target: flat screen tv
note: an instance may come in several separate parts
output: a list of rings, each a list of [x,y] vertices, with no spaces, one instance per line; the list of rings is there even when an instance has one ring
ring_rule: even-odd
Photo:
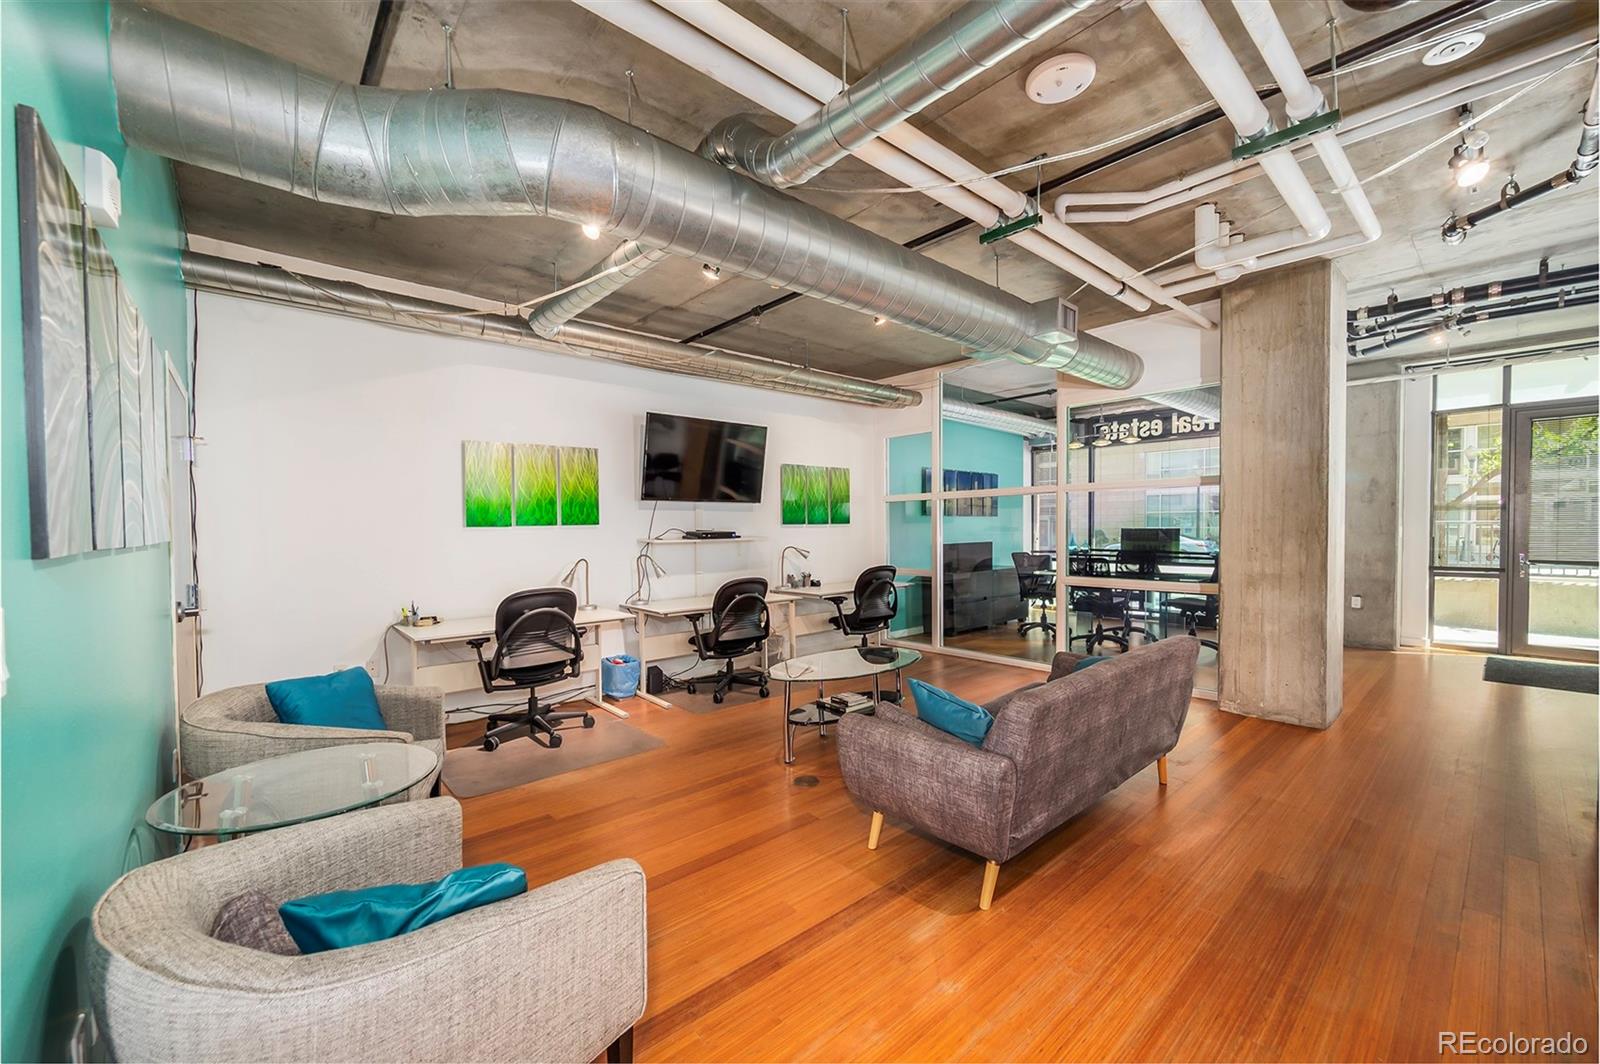
[[[761,502],[767,427],[648,412],[645,427],[640,498],[647,501],[757,503]]]

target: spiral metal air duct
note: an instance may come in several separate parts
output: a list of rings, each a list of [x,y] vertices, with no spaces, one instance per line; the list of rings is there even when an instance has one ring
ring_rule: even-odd
[[[982,353],[1059,370],[1093,383],[1125,389],[1139,379],[1143,362],[1132,352],[1041,328],[1039,311],[1027,302],[597,111],[572,102],[502,90],[400,91],[335,82],[184,22],[130,6],[115,5],[112,16],[111,57],[121,129],[129,142],[178,160],[324,202],[407,215],[538,215],[599,226],[615,235],[943,337]]]
[[[836,96],[814,114],[780,136],[768,136],[742,118],[721,122],[707,140],[719,159],[780,188],[802,184],[851,153],[1091,5],[1094,0],[974,0],[898,51],[889,59]]]

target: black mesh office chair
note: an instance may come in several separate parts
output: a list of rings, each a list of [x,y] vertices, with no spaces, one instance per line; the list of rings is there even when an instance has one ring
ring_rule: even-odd
[[[1056,597],[1055,577],[1052,570],[1054,559],[1050,554],[1027,552],[1013,552],[1012,557],[1019,587],[1019,594],[1024,607],[1024,616],[1019,622],[1018,635],[1024,637],[1034,629],[1042,630],[1053,639],[1057,626],[1045,616],[1045,609],[1053,609]],[[1040,608],[1040,620],[1030,621],[1028,616],[1034,606]]]
[[[1163,612],[1177,615],[1184,625],[1185,633],[1197,637],[1202,645],[1215,651],[1220,649],[1217,640],[1199,638],[1199,629],[1218,630],[1220,618],[1218,597],[1214,595],[1176,595],[1166,597],[1162,604]],[[1213,563],[1213,568],[1207,582],[1215,584],[1220,580],[1220,554]]]
[[[734,683],[758,687],[761,697],[769,696],[768,677],[759,670],[736,670],[733,659],[760,649],[770,635],[770,614],[765,598],[769,585],[764,578],[752,577],[735,579],[724,584],[714,595],[708,630],[702,630],[702,614],[689,617],[695,633],[689,641],[701,661],[721,660],[726,664],[715,675],[713,701],[720,704]],[[696,692],[696,681],[692,680],[685,685],[690,694]]]
[[[868,568],[859,574],[853,589],[851,612],[844,611],[845,596],[830,596],[828,600],[836,609],[836,616],[829,622],[847,636],[861,636],[861,647],[867,646],[870,634],[888,630],[897,612],[898,606],[895,580],[897,569],[890,564]]]
[[[1085,641],[1084,653],[1093,654],[1100,643],[1110,642],[1127,651],[1129,644],[1126,633],[1130,595],[1135,594],[1125,590],[1094,587],[1074,587],[1070,593],[1070,608],[1077,613],[1087,612],[1092,615],[1092,627],[1086,633],[1068,636],[1068,649],[1079,640]],[[1107,618],[1114,618],[1122,622],[1108,627],[1102,622]]]
[[[560,747],[562,740],[556,729],[560,721],[582,718],[583,727],[594,727],[594,718],[586,711],[551,712],[540,709],[536,688],[579,675],[584,630],[575,625],[577,598],[574,591],[565,587],[524,590],[507,597],[497,608],[495,618],[495,650],[491,659],[485,661],[482,650],[489,640],[483,637],[467,641],[476,651],[484,690],[489,693],[526,689],[529,695],[526,709],[517,713],[488,715],[483,748],[491,752],[499,747],[502,735],[526,728],[530,738],[550,748]]]

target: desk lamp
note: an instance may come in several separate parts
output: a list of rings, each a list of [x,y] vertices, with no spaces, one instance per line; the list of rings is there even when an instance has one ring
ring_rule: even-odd
[[[794,545],[790,545],[784,547],[780,555],[780,583],[786,583],[785,569],[785,565],[788,553],[791,551],[798,553],[802,559],[809,558],[810,551]]]
[[[571,588],[575,588],[576,575],[579,565],[583,567],[583,581],[584,589],[580,609],[589,610],[594,608],[590,595],[590,564],[587,558],[580,557],[569,569],[560,581],[562,585]]]

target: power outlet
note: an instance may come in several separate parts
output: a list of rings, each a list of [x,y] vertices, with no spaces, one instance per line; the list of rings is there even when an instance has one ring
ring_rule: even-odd
[[[1350,609],[1359,610],[1363,608],[1363,602],[1362,597],[1358,595],[1350,596]]]

